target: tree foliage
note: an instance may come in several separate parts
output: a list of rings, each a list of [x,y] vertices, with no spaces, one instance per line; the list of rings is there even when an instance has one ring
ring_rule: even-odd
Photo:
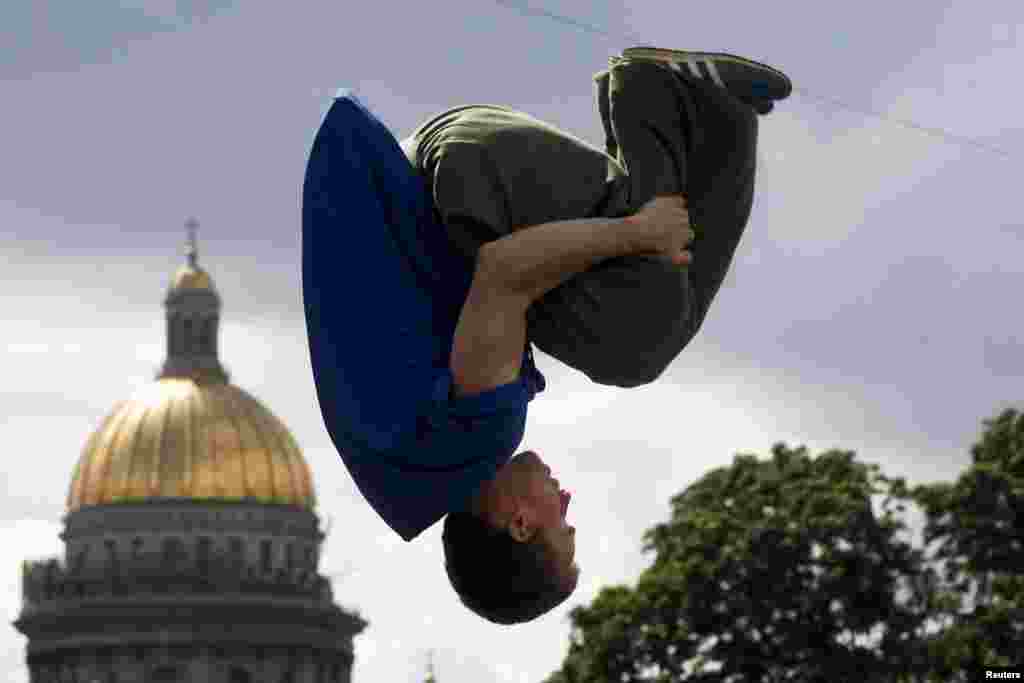
[[[989,666],[1012,666],[1024,663],[1024,480],[1024,414],[1008,408],[994,419],[984,421],[983,437],[971,449],[972,463],[955,482],[914,487],[910,495],[926,511],[925,544],[936,544],[935,561],[945,567],[931,616],[941,618],[947,627],[923,640],[927,659],[932,663],[926,681],[963,681],[963,671]]]
[[[642,573],[635,587],[605,587],[590,605],[573,608],[569,652],[562,666],[545,683],[614,683],[689,681],[697,683],[772,683],[784,681],[930,682],[957,680],[966,667],[1012,664],[1024,647],[1021,635],[1024,582],[1020,575],[1024,527],[1024,417],[1010,410],[987,424],[981,441],[972,449],[973,465],[955,482],[908,488],[903,480],[884,477],[878,466],[859,462],[852,451],[831,450],[812,458],[805,449],[775,444],[768,459],[740,453],[729,466],[714,469],[672,499],[670,519],[644,533],[644,551],[655,555],[652,565]],[[897,536],[907,528],[901,516],[912,501],[926,513],[925,549],[916,548]],[[966,597],[973,586],[977,597],[965,613]],[[924,555],[932,542],[942,546],[932,557]]]

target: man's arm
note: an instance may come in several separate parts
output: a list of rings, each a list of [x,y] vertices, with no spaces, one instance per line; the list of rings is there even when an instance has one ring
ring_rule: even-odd
[[[474,278],[456,328],[450,362],[456,396],[479,394],[516,380],[519,375],[526,342],[526,312],[530,304],[566,280],[600,262],[621,255],[651,251],[652,245],[635,220],[594,218],[554,222],[526,228],[486,244],[479,250]]]
[[[488,243],[480,250],[481,264],[485,267],[494,287],[525,296],[531,303],[572,277],[605,260],[620,256],[639,253],[649,253],[657,248],[639,215],[623,218],[587,218],[553,222],[525,228]]]
[[[523,296],[494,287],[489,279],[484,279],[479,267],[463,307],[455,332],[450,362],[456,397],[479,394],[514,381],[518,378],[526,341],[526,311],[530,302]]]

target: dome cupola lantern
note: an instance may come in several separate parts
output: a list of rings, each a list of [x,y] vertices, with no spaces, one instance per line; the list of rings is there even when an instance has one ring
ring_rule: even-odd
[[[156,379],[173,378],[188,378],[200,383],[221,383],[229,381],[229,375],[220,363],[218,356],[218,341],[221,301],[209,274],[198,265],[198,250],[196,238],[198,223],[193,217],[186,222],[188,237],[186,249],[187,262],[178,269],[174,276],[165,300],[167,327],[167,356],[162,369]]]

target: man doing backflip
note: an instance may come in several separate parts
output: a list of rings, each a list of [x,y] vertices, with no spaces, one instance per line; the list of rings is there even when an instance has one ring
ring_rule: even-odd
[[[594,77],[607,148],[604,152],[522,112],[496,105],[472,105],[441,112],[400,143],[354,93],[340,91],[313,140],[303,188],[303,294],[314,380],[325,425],[359,491],[389,526],[408,542],[445,516],[443,536],[446,572],[462,603],[489,622],[509,624],[531,621],[564,601],[578,585],[574,527],[565,520],[570,497],[535,451],[516,452],[524,435],[527,404],[546,386],[532,356],[532,344],[600,384],[629,388],[654,382],[697,333],[730,265],[752,209],[759,118],[792,92],[790,80],[777,69],[730,54],[630,48]]]

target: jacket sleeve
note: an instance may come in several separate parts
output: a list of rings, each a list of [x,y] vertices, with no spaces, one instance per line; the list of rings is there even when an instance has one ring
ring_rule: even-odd
[[[416,446],[394,449],[405,465],[419,466],[428,469],[449,469],[465,465],[475,459],[501,452],[511,456],[523,439],[528,403],[547,386],[544,377],[535,367],[531,350],[527,347],[519,377],[514,381],[475,395],[456,397],[453,391],[453,378],[450,369],[446,368],[438,371],[433,384],[430,399],[418,417],[415,438]]]

